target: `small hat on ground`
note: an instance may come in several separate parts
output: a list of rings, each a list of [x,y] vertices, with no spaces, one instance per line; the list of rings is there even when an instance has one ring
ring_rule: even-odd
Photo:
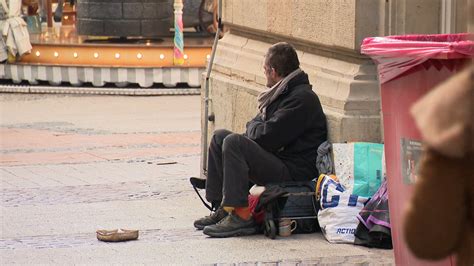
[[[125,241],[134,240],[138,239],[139,233],[139,231],[137,230],[117,229],[113,229],[115,230],[98,230],[96,231],[97,237],[98,240],[106,242],[118,242]]]

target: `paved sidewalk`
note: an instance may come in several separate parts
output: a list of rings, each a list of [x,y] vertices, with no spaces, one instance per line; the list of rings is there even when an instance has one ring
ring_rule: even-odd
[[[200,131],[200,96],[124,97],[0,94],[0,179],[1,209],[0,264],[61,264],[218,264],[267,265],[324,264],[390,265],[394,263],[392,251],[369,249],[357,246],[329,244],[321,234],[299,235],[271,240],[261,235],[224,239],[210,239],[192,227],[193,219],[209,213],[202,205],[189,184],[188,177],[199,173]],[[96,229],[131,228],[140,230],[139,241],[115,243],[98,242],[95,236]]]

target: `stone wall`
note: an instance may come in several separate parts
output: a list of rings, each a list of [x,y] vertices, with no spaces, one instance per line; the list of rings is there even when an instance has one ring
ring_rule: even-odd
[[[231,24],[245,27],[270,33],[279,34],[294,38],[302,39],[323,45],[352,49],[357,49],[356,38],[360,31],[371,31],[376,27],[376,23],[366,23],[367,29],[360,27],[355,27],[356,19],[356,15],[358,15],[359,23],[366,21],[372,22],[374,18],[360,14],[355,14],[358,12],[364,12],[365,8],[356,10],[356,6],[365,5],[370,11],[372,6],[380,4],[378,0],[365,0],[361,1],[349,0],[335,0],[327,1],[303,0],[299,1],[277,0],[226,0],[225,3],[223,18],[227,25]]]
[[[330,141],[334,142],[355,141],[383,142],[382,136],[380,99],[376,68],[370,59],[360,54],[360,44],[365,37],[415,33],[427,34],[439,32],[441,0],[264,0],[225,0],[223,8],[223,20],[228,31],[224,37],[219,41],[210,82],[210,113],[215,115],[215,121],[209,124],[209,136],[217,128],[225,128],[238,132],[245,131],[245,123],[257,113],[256,97],[264,87],[265,79],[262,66],[265,52],[274,42],[285,41],[296,46],[302,69],[308,73],[314,90],[318,94],[328,119]]]
[[[255,97],[264,88],[265,80],[262,67],[264,54],[271,44],[280,41],[287,41],[293,44],[298,50],[302,68],[308,73],[315,92],[319,95],[330,126],[330,138],[334,141],[381,141],[380,124],[380,105],[376,69],[369,59],[359,54],[360,44],[364,36],[379,35],[377,24],[380,18],[368,16],[367,7],[378,10],[380,1],[366,0],[307,1],[267,0],[233,0],[224,2],[223,20],[229,31],[219,43],[215,62],[210,95],[212,99],[211,112],[215,114],[216,120],[210,126],[210,131],[216,128],[227,128],[240,132],[244,130],[245,122],[257,113]]]
[[[360,63],[350,62],[336,58],[331,58],[305,51],[298,50],[301,66],[309,75],[314,90],[319,96],[329,121],[331,140],[336,141],[354,141],[359,140],[380,141],[379,104],[379,97],[374,65],[367,59],[352,58]],[[267,43],[234,34],[230,31],[219,43],[215,61],[210,93],[212,100],[210,112],[215,114],[215,123],[211,124],[211,129],[218,128],[227,128],[239,132],[244,131],[245,122],[256,114],[256,96],[264,88],[265,82],[262,65],[265,52],[276,39],[272,42]]]

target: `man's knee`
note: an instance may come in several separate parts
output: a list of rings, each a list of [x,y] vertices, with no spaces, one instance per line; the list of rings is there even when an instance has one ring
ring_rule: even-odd
[[[212,142],[219,145],[219,146],[223,144],[224,139],[229,135],[233,133],[232,132],[228,130],[224,129],[219,129],[214,131],[212,139]]]
[[[241,147],[243,138],[246,138],[240,134],[232,133],[225,137],[224,141],[223,142],[223,151],[231,149],[239,148]]]

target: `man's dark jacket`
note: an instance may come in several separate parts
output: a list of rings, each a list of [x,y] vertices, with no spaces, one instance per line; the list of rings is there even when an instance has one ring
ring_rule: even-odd
[[[288,168],[293,179],[298,181],[305,180],[310,180],[318,176],[318,172],[316,165],[317,149],[321,143],[327,140],[327,133],[326,118],[323,112],[318,96],[313,92],[306,73],[302,72],[289,81],[287,88],[283,90],[282,94],[266,108],[266,118],[264,121],[260,113],[246,125],[247,129],[245,135],[252,140],[253,140],[266,150],[273,153],[283,161]]]

